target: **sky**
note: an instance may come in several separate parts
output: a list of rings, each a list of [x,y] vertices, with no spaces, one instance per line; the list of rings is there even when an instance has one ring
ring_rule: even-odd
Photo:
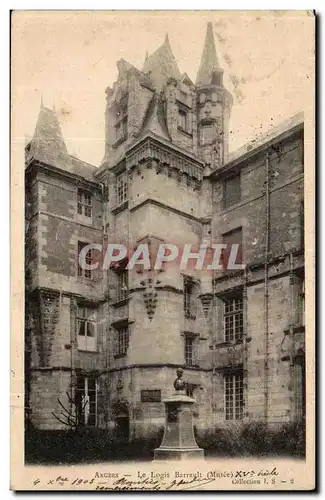
[[[140,11],[136,12],[98,11],[39,11],[21,12],[15,11],[12,18],[12,135],[16,141],[26,141],[33,135],[42,96],[45,107],[55,106],[69,153],[95,165],[100,165],[104,155],[104,133],[105,89],[117,79],[116,61],[123,58],[141,70],[147,50],[149,55],[162,44],[167,33],[181,72],[186,72],[194,82],[201,57],[207,21],[212,21],[219,61],[224,70],[224,83],[234,98],[230,124],[230,152],[234,150],[305,108],[311,101],[313,89],[310,84],[314,77],[313,15],[306,11],[191,11]]]

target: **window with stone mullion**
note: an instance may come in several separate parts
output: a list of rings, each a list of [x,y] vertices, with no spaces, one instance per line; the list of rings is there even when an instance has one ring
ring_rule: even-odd
[[[228,298],[224,299],[224,338],[225,342],[229,342],[238,341],[242,340],[243,334],[243,301],[242,296],[234,298]]]

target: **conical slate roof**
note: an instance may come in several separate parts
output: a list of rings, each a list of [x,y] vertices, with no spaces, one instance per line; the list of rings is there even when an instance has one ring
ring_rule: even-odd
[[[197,86],[208,85],[214,83],[214,78],[215,74],[222,73],[222,70],[219,63],[216,51],[212,22],[208,22],[207,27],[205,38],[203,51],[201,60],[199,68],[197,75],[196,84]]]
[[[164,43],[152,54],[146,58],[143,68],[144,73],[150,73],[150,77],[156,89],[160,90],[168,78],[172,78],[179,79],[181,76],[177,63],[172,51],[169,40],[168,36],[167,34]]]
[[[69,160],[69,156],[58,119],[55,110],[44,107],[42,103],[41,106],[30,148],[30,154],[33,158],[50,165],[61,167]]]
[[[92,181],[96,167],[85,162],[73,156],[69,155],[62,133],[60,124],[55,110],[43,106],[42,102],[33,137],[30,143],[27,147],[28,152],[27,157],[28,163],[32,160],[36,160],[45,164],[51,166],[79,175]]]

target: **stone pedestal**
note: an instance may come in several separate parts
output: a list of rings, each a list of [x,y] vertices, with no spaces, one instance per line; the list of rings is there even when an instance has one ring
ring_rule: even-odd
[[[204,459],[204,450],[198,447],[195,439],[193,425],[192,406],[195,400],[187,396],[184,390],[176,390],[174,394],[169,398],[164,400],[166,412],[166,419],[164,435],[160,447],[154,450],[154,461],[178,460],[197,459]]]

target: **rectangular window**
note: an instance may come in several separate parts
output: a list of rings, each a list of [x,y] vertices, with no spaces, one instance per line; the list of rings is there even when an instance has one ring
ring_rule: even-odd
[[[187,113],[184,109],[180,108],[178,110],[178,127],[183,130],[187,132],[188,132],[188,118]]]
[[[225,342],[233,342],[242,340],[243,334],[243,301],[242,294],[235,297],[227,298],[224,299],[224,338]]]
[[[124,171],[123,173],[119,174],[116,179],[116,204],[119,205],[127,201],[128,197],[128,188],[127,175]]]
[[[110,188],[108,184],[104,184],[102,191],[102,196],[103,202],[109,203],[110,199]]]
[[[77,210],[78,214],[90,218],[92,217],[92,194],[86,191],[79,189],[78,188],[77,199]]]
[[[93,270],[85,268],[81,265],[80,264],[79,259],[80,253],[83,248],[89,244],[90,243],[82,242],[78,242],[78,276],[83,278],[92,279],[93,277]],[[94,250],[90,249],[87,253],[85,257],[85,262],[86,266],[94,264]]]
[[[194,337],[189,335],[185,335],[184,342],[184,348],[185,364],[188,366],[193,366],[194,362],[194,341],[195,341]]]
[[[201,146],[212,144],[214,140],[215,142],[216,137],[216,133],[213,124],[208,124],[210,125],[201,125],[199,134],[200,133],[199,137],[200,145],[203,145]]]
[[[115,355],[118,356],[123,356],[127,354],[128,347],[129,343],[129,330],[128,325],[124,325],[122,326],[116,327],[116,350]]]
[[[195,285],[193,281],[189,278],[188,277],[184,277],[184,286],[183,307],[184,307],[185,317],[191,318],[195,318],[196,312],[196,306]]]
[[[125,116],[121,119],[120,119],[116,125],[116,139],[117,141],[126,139],[127,135],[127,123],[128,121],[127,116]]]
[[[225,409],[225,420],[241,420],[243,417],[243,407],[244,403],[243,392],[243,376],[242,372],[234,374],[228,374],[224,376],[224,387]]]
[[[303,359],[299,357],[294,359],[293,371],[294,385],[294,393],[295,415],[296,419],[300,420],[305,417],[305,364]]]
[[[75,398],[78,421],[80,425],[96,426],[97,422],[97,379],[92,377],[78,376],[77,381],[76,397]]]
[[[77,311],[77,339],[78,349],[86,351],[97,351],[96,324],[96,310],[94,309],[81,306],[78,306]]]
[[[116,302],[122,301],[126,299],[127,298],[129,293],[128,282],[128,271],[126,270],[124,271],[116,272],[116,278],[117,282],[116,287]]]
[[[241,198],[241,181],[240,174],[239,174],[225,180],[224,183],[224,208],[228,208],[240,202]]]

